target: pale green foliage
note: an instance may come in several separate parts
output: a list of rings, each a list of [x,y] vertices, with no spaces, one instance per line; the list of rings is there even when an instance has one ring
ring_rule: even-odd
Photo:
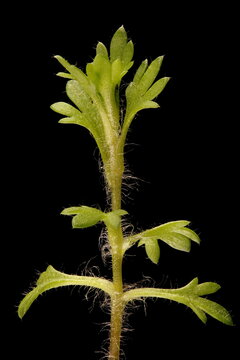
[[[125,238],[124,247],[125,251],[135,243],[138,241],[138,246],[145,245],[146,252],[150,260],[155,263],[158,263],[160,255],[160,250],[158,240],[161,240],[166,243],[173,248],[182,251],[189,252],[191,248],[191,240],[199,244],[200,240],[199,236],[192,230],[186,227],[191,222],[184,220],[178,221],[172,221],[134,235]]]
[[[200,297],[214,293],[220,289],[220,285],[216,283],[212,282],[206,282],[198,285],[198,278],[194,278],[190,283],[183,287],[178,289],[164,289],[150,288],[136,289],[130,290],[124,294],[124,298],[127,302],[138,298],[147,297],[154,297],[163,298],[176,301],[185,305],[192,309],[193,311],[204,324],[207,320],[206,314],[210,315],[217,320],[227,325],[233,325],[232,319],[228,311],[223,307],[215,302],[205,298]]]
[[[66,93],[72,104],[61,101],[51,105],[52,110],[64,116],[59,122],[63,124],[77,124],[87,129],[93,136],[99,149],[103,165],[107,185],[112,195],[112,211],[106,212],[87,206],[76,206],[67,208],[62,211],[62,215],[72,216],[72,227],[80,229],[96,225],[101,222],[106,226],[112,259],[112,268],[115,273],[115,280],[111,281],[100,278],[86,276],[68,275],[60,272],[49,266],[46,271],[42,273],[37,282],[36,287],[27,294],[20,303],[18,310],[19,318],[23,317],[35,299],[46,290],[67,285],[75,285],[95,287],[104,291],[109,295],[117,308],[115,312],[121,316],[124,306],[130,301],[144,297],[156,297],[170,299],[190,307],[200,320],[205,323],[207,319],[206,314],[211,316],[227,325],[232,325],[232,319],[227,310],[217,303],[202,297],[214,293],[221,287],[217,283],[209,282],[199,284],[197,277],[184,287],[177,289],[142,288],[123,291],[121,268],[123,255],[132,245],[144,246],[148,257],[153,263],[157,264],[160,256],[159,240],[175,249],[186,252],[190,251],[192,242],[199,244],[200,240],[199,236],[187,226],[191,223],[185,220],[174,221],[128,236],[124,236],[121,223],[122,217],[128,213],[121,209],[121,188],[122,172],[124,168],[123,154],[127,133],[132,120],[140,110],[160,107],[154,99],[162,92],[169,80],[169,76],[156,80],[163,60],[163,56],[159,56],[148,65],[148,60],[144,60],[137,69],[132,81],[126,88],[126,109],[121,109],[119,86],[123,77],[133,65],[133,59],[134,47],[132,41],[128,40],[127,34],[122,26],[115,33],[111,41],[109,51],[103,43],[99,42],[96,47],[96,55],[92,62],[88,63],[85,72],[73,65],[60,56],[54,56],[68,72],[60,72],[56,75],[67,79]],[[114,339],[115,343],[115,354],[119,354],[120,332],[118,340]],[[118,355],[110,355],[111,359],[118,359]],[[118,326],[123,324],[120,318]]]
[[[21,302],[18,308],[18,314],[21,319],[25,314],[33,302],[39,295],[48,290],[59,287],[73,285],[88,286],[98,288],[110,294],[113,292],[113,287],[111,282],[105,279],[87,276],[68,275],[64,273],[60,272],[56,270],[50,265],[45,272],[42,273],[36,283],[36,287],[31,291],[27,294]]]
[[[95,208],[90,207],[86,206],[82,206],[78,207],[72,207],[64,209],[61,213],[63,215],[75,215],[72,220],[72,227],[75,228],[83,228],[90,227],[97,224],[98,222],[102,221],[107,225],[111,225],[109,226],[115,227],[119,225],[121,221],[121,216],[126,215],[127,211],[121,209],[112,211],[107,213],[105,213]]]

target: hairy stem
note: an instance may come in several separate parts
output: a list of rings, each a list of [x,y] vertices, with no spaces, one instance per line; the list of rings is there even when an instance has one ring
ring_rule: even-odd
[[[109,360],[119,360],[120,352],[120,343],[122,326],[123,308],[124,310],[123,293],[122,266],[123,252],[123,237],[121,223],[116,227],[108,226],[108,239],[111,247],[112,265],[113,286],[114,292],[111,298],[111,316],[110,335],[109,356]],[[123,154],[118,152],[118,144],[117,142],[114,150],[113,150],[109,168],[106,175],[111,196],[111,200],[112,210],[117,210],[121,208],[121,194],[122,178],[124,167]]]
[[[116,229],[108,228],[108,234],[111,247],[112,257],[113,286],[114,293],[111,297],[111,318],[110,339],[109,356],[109,360],[118,360],[120,352],[120,342],[122,325],[123,307],[123,292],[122,269],[122,231],[121,225]]]

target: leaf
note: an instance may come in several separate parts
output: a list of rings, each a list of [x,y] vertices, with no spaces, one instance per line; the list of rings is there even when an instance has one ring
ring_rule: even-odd
[[[122,61],[124,65],[126,65],[130,63],[133,57],[134,51],[134,46],[132,41],[129,41],[124,48],[122,54]]]
[[[96,115],[96,110],[94,105],[91,99],[81,86],[76,80],[71,80],[67,82],[66,87],[66,92],[69,98],[79,109],[81,111],[85,113],[89,113],[93,115]]]
[[[155,79],[158,74],[161,65],[163,60],[163,56],[160,56],[154,60],[149,66],[141,78],[138,85],[138,91],[141,96],[144,95],[149,88],[151,86]]]
[[[219,321],[227,325],[233,326],[233,322],[231,316],[227,310],[222,306],[217,303],[205,298],[197,297],[194,301],[194,305],[197,305],[199,309],[200,309],[214,318]]]
[[[159,235],[160,240],[161,240],[166,243],[173,248],[182,251],[189,252],[191,248],[191,242],[189,238],[183,235],[174,232],[172,233],[168,233]]]
[[[75,124],[80,125],[86,128],[91,131],[91,127],[88,122],[84,115],[77,109],[70,105],[64,102],[58,102],[51,105],[50,108],[54,111],[63,115],[68,116],[59,120],[59,123],[66,124]]]
[[[91,207],[85,206],[78,207],[72,207],[66,208],[60,213],[63,215],[69,215],[67,216],[75,215],[72,220],[73,228],[83,228],[92,226],[96,224],[100,221],[104,221],[106,225],[110,226],[115,228],[118,227],[121,221],[121,216],[128,214],[125,210],[121,209],[115,210],[111,212],[105,213],[97,209]]]
[[[96,53],[98,56],[98,54],[102,56],[106,59],[108,59],[108,53],[107,49],[103,43],[102,42],[98,42],[96,49]]]
[[[163,90],[170,79],[170,77],[164,77],[155,82],[145,94],[144,97],[145,100],[151,100],[157,97]]]
[[[39,295],[48,290],[59,287],[64,286],[75,285],[95,287],[100,289],[110,294],[111,295],[113,291],[113,283],[105,279],[93,277],[73,275],[68,275],[64,273],[60,272],[56,270],[50,265],[45,272],[41,274],[36,284],[36,287],[25,296],[21,302],[18,308],[18,315],[21,319],[24,316],[34,301]]]
[[[82,206],[78,207],[72,207],[64,209],[61,213],[63,215],[75,215],[72,220],[72,227],[75,228],[84,228],[88,227],[93,226],[98,223],[98,222],[103,220],[104,216],[103,212],[97,209],[91,207],[85,206]]]
[[[199,296],[206,295],[214,293],[220,289],[222,287],[218,284],[213,282],[204,282],[206,283],[199,284],[195,289],[195,294]]]
[[[148,61],[146,58],[141,64],[137,70],[133,79],[133,82],[136,86],[139,83],[148,66]]]
[[[50,107],[52,110],[63,115],[65,115],[71,117],[78,116],[80,114],[79,110],[78,110],[72,106],[64,102],[59,102],[52,104]]]
[[[97,54],[94,59],[92,63],[88,63],[86,68],[86,72],[88,76],[88,77],[96,87],[100,93],[104,95],[104,91],[108,91],[111,87],[111,66],[109,60],[100,54]]]
[[[200,244],[201,240],[199,236],[192,230],[188,228],[182,228],[180,229],[176,229],[175,232],[183,235],[187,237],[193,241],[199,244]]]
[[[201,321],[202,321],[205,325],[207,321],[207,317],[205,313],[201,309],[197,307],[193,304],[190,301],[189,306]]]
[[[160,256],[160,248],[158,242],[158,240],[154,238],[146,238],[148,239],[144,239],[140,240],[138,246],[145,245],[145,247],[146,253],[149,259],[155,264],[157,264],[159,260]]]
[[[121,216],[128,214],[127,211],[120,209],[119,210],[115,210],[111,212],[106,213],[103,220],[104,221],[106,225],[111,227],[116,228],[120,225],[121,221]]]
[[[150,237],[154,236],[168,244],[170,246],[178,250],[183,251],[190,252],[191,244],[190,240],[200,243],[200,240],[196,233],[189,229],[185,227],[189,224],[189,221],[181,220],[179,221],[169,222],[154,228],[147,230],[137,235],[141,238],[146,237]]]
[[[59,55],[55,55],[57,56],[54,56],[65,69],[68,70],[73,79],[74,79],[79,82],[79,83],[84,90],[90,97],[94,95],[94,92],[89,81],[87,77],[80,69],[73,65],[69,64],[69,62]]]
[[[123,52],[125,47],[127,43],[127,35],[125,30],[123,26],[121,26],[114,34],[111,41],[110,46],[110,58],[111,62],[112,62],[117,59],[122,57]]]
[[[163,56],[159,56],[159,57],[152,61],[148,67],[148,61],[146,60],[143,61],[137,70],[132,82],[128,86],[126,89],[126,95],[127,105],[124,119],[123,123],[122,134],[122,138],[126,137],[129,127],[135,115],[140,111],[144,109],[151,108],[157,108],[160,106],[155,102],[151,101],[161,93],[169,80],[168,76],[160,79],[154,83],[160,69],[163,60]]]
[[[56,75],[60,77],[70,79],[74,79],[74,78],[71,74],[63,72],[58,72]]]
[[[198,317],[205,324],[207,320],[206,314],[210,315],[217,320],[227,325],[233,326],[233,322],[230,314],[224,307],[213,301],[205,298],[200,297],[197,293],[202,293],[211,293],[215,292],[220,288],[218,284],[209,282],[198,284],[198,279],[194,278],[190,283],[185,286],[178,289],[168,289],[146,288],[133,289],[125,292],[123,297],[126,302],[131,301],[138,298],[147,297],[154,297],[167,299],[177,301],[175,302],[181,303],[191,308]]]
[[[123,69],[123,65],[120,59],[118,57],[112,64],[112,74],[111,76],[113,84],[119,84],[120,81],[122,77]]]

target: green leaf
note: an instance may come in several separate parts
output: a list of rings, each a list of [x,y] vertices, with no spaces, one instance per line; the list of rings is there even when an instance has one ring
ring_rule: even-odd
[[[52,110],[56,111],[70,117],[64,118],[58,122],[65,124],[77,124],[82,126],[88,129],[93,136],[97,144],[104,162],[108,157],[107,152],[104,129],[102,119],[99,113],[99,110],[96,105],[88,94],[78,81],[74,80],[69,80],[66,85],[66,91],[69,98],[78,108],[77,109],[68,104],[61,102],[51,105]]]
[[[200,244],[200,240],[201,241],[198,235],[192,230],[188,228],[184,228],[186,227],[183,228],[175,229],[175,232],[183,235],[187,237],[193,241],[199,244]]]
[[[189,252],[191,247],[191,240],[195,241],[199,243],[200,240],[197,235],[191,230],[185,227],[189,224],[189,221],[184,221],[183,220],[179,221],[169,222],[159,226],[145,231],[140,234],[140,237],[150,237],[154,236],[168,244],[170,246],[178,250],[183,251]]]
[[[160,56],[154,60],[149,66],[141,78],[138,84],[138,91],[141,96],[143,96],[152,84],[157,76],[161,66],[163,60],[163,56]]]
[[[160,256],[160,248],[158,242],[158,240],[154,238],[148,238],[140,240],[138,246],[145,245],[145,247],[146,253],[149,259],[155,264],[157,264],[159,260]]]
[[[94,59],[92,63],[88,63],[86,68],[86,72],[88,76],[88,77],[96,87],[97,88],[99,92],[103,94],[106,89],[108,89],[107,90],[111,88],[111,66],[109,60],[100,54],[97,54]]]
[[[129,41],[126,45],[123,50],[122,57],[122,61],[124,65],[126,65],[130,63],[133,57],[134,51],[134,46],[132,41]]]
[[[140,110],[154,108],[158,108],[160,107],[159,104],[153,101],[145,101],[141,103],[140,103],[136,106],[134,110],[135,112],[139,112]]]
[[[66,87],[66,92],[69,98],[82,112],[87,113],[93,116],[94,115],[95,116],[97,112],[95,107],[91,99],[81,86],[76,80],[71,80],[67,82]],[[94,121],[94,116],[93,119]]]
[[[69,62],[62,57],[58,55],[57,55],[55,56],[54,56],[65,69],[69,72],[73,79],[74,79],[79,82],[79,83],[84,90],[90,97],[94,95],[94,92],[92,88],[88,78],[87,77],[80,69],[73,65],[69,64]]]
[[[80,114],[79,110],[78,110],[72,106],[64,102],[59,102],[52,104],[50,107],[52,110],[63,115],[65,115],[71,117],[78,116]]]
[[[191,243],[190,239],[183,235],[174,232],[172,233],[160,234],[159,236],[160,240],[161,240],[166,243],[173,248],[182,251],[189,252],[191,249]]]
[[[191,240],[198,243],[200,242],[200,239],[196,233],[192,230],[186,227],[191,222],[184,220],[178,221],[172,221],[142,232],[125,238],[124,241],[124,251],[131,247],[136,241],[141,241],[141,244],[145,243],[149,238],[159,240],[161,240],[166,243],[173,248],[182,251],[189,252],[191,248]]]
[[[201,309],[197,307],[193,304],[190,301],[188,306],[193,310],[193,311],[201,321],[202,321],[205,325],[207,321],[207,317],[205,313]]]
[[[220,289],[222,287],[218,284],[213,282],[206,282],[201,284],[200,284],[196,286],[195,291],[194,291],[196,295],[201,296],[210,294],[214,293]]]
[[[146,297],[154,297],[167,299],[177,301],[175,302],[181,303],[191,308],[198,317],[205,324],[207,320],[206,313],[221,322],[227,325],[233,325],[233,322],[230,313],[222,306],[217,303],[205,298],[200,297],[197,293],[211,293],[215,292],[219,289],[219,285],[214,283],[208,282],[202,284],[198,284],[198,279],[194,278],[190,283],[185,286],[178,289],[168,289],[146,288],[133,289],[125,292],[123,297],[126,302],[139,298]]]
[[[96,225],[96,224],[104,219],[104,213],[101,211],[97,209],[91,207],[85,206],[82,206],[78,207],[72,207],[64,209],[61,213],[63,215],[75,215],[72,220],[72,227],[75,228],[84,228]]]
[[[104,221],[106,224],[115,228],[118,227],[121,221],[121,216],[126,215],[127,211],[120,209],[107,213],[105,213],[97,209],[91,207],[85,206],[81,206],[77,207],[73,207],[65,208],[61,213],[62,215],[66,215],[70,216],[75,215],[72,220],[73,228],[84,228],[92,226],[96,224],[100,221]]]
[[[233,322],[231,316],[227,310],[222,306],[217,303],[205,298],[197,297],[194,301],[194,305],[199,307],[198,308],[214,318],[219,321],[227,325],[233,326]]]
[[[118,57],[112,64],[112,81],[114,85],[119,84],[120,81],[122,77],[123,73],[123,65],[120,59]]]
[[[54,111],[63,115],[68,116],[59,120],[59,123],[66,124],[75,124],[80,125],[86,128],[91,131],[91,127],[88,122],[86,118],[79,110],[72,106],[64,102],[58,102],[51,105],[50,108]]]
[[[141,64],[137,70],[133,79],[133,82],[136,86],[139,83],[148,66],[148,61],[146,58]]]
[[[121,221],[121,216],[128,214],[127,211],[120,209],[110,212],[105,214],[105,216],[103,220],[104,221],[106,225],[111,227],[116,228],[120,225]]]
[[[157,97],[163,90],[170,79],[170,77],[164,77],[155,82],[145,94],[144,97],[145,100],[151,100]]]
[[[36,287],[25,296],[21,302],[18,308],[18,315],[21,319],[24,316],[34,301],[39,295],[48,290],[59,287],[73,285],[88,286],[98,288],[110,294],[110,296],[113,292],[113,283],[105,279],[93,277],[73,275],[69,275],[56,270],[50,265],[45,272],[41,274],[36,284]]]
[[[125,30],[123,26],[121,26],[114,34],[111,41],[110,46],[110,58],[111,62],[119,58],[122,58],[123,51],[127,44],[127,35]]]
[[[96,54],[99,55],[103,56],[106,59],[108,59],[108,51],[104,44],[102,42],[98,42],[96,49]]]
[[[76,116],[78,117],[67,117],[63,118],[58,121],[61,124],[74,124],[82,126],[88,128],[84,117]]]
[[[74,79],[74,78],[71,74],[63,72],[58,72],[56,75],[60,77],[70,79]]]
[[[159,57],[152,61],[148,67],[148,61],[146,60],[143,61],[137,70],[132,82],[128,86],[126,89],[126,96],[127,104],[126,111],[123,123],[122,136],[126,137],[129,127],[135,115],[140,111],[144,109],[151,108],[157,108],[160,106],[155,102],[151,101],[161,93],[169,80],[168,76],[160,79],[154,83],[160,69],[163,60],[163,56],[159,56]]]

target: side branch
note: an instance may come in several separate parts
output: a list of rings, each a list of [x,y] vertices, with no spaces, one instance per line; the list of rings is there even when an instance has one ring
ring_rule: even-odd
[[[39,295],[48,290],[59,287],[64,286],[75,285],[92,287],[100,289],[112,296],[114,291],[112,282],[106,279],[87,276],[69,275],[63,273],[56,270],[50,265],[45,272],[41,274],[37,282],[36,287],[25,296],[21,302],[18,308],[18,314],[21,319],[32,304],[34,300],[36,300]]]

